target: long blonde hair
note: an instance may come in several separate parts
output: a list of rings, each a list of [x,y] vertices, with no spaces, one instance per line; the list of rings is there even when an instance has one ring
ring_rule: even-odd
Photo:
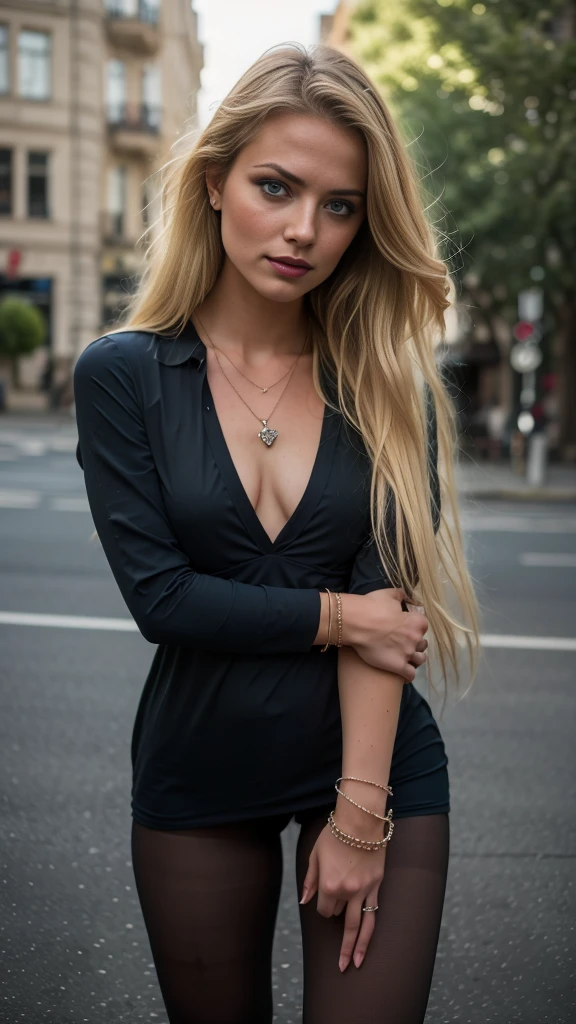
[[[284,111],[317,116],[362,133],[368,155],[367,218],[331,276],[306,296],[312,327],[314,384],[320,396],[330,404],[322,386],[321,369],[328,368],[337,384],[339,411],[360,434],[372,461],[371,496],[372,527],[378,551],[394,585],[404,587],[425,610],[430,626],[430,655],[438,655],[445,683],[450,664],[459,683],[459,647],[467,646],[472,680],[476,672],[480,645],[477,601],[465,561],[452,464],[457,440],[456,415],[436,363],[435,347],[446,331],[444,315],[456,293],[446,264],[439,258],[434,230],[427,220],[417,178],[400,133],[375,86],[353,59],[323,44],[307,49],[291,43],[270,49],[249,68],[219,106],[208,126],[199,135],[194,129],[184,138],[185,148],[163,167],[161,228],[148,246],[146,266],[121,328],[178,334],[214,286],[224,259],[218,215],[209,204],[205,175],[208,165],[217,165],[225,176],[242,148],[254,137],[267,117]],[[435,410],[441,514],[439,530],[435,533],[433,491],[430,486],[431,439],[425,399],[426,385]],[[455,598],[462,622],[451,610]],[[435,688],[427,659],[428,684]]]

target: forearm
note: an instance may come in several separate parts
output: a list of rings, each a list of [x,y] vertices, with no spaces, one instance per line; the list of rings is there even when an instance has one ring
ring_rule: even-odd
[[[338,654],[338,679],[343,737],[342,777],[347,775],[385,785],[389,784],[390,769],[404,682],[400,676],[367,665],[352,647],[343,647]],[[343,797],[338,794],[335,813],[336,822],[347,832],[360,836],[377,838],[382,835],[382,822],[360,810]],[[364,783],[346,781],[338,784],[354,801],[381,815],[385,813],[387,795],[385,791]]]

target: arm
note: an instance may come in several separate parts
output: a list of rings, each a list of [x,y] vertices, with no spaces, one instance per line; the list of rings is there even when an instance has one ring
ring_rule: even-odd
[[[342,774],[387,785],[389,781],[390,769],[404,682],[401,677],[366,664],[353,648],[343,647],[338,653],[338,679],[343,737],[343,753]],[[359,809],[339,794],[336,803],[335,818],[340,828],[352,835],[367,839],[382,838],[382,822]],[[385,813],[387,793],[373,786],[358,782],[343,781],[338,786],[354,800],[381,815]]]
[[[388,782],[404,681],[402,676],[368,665],[352,647],[343,647],[338,654],[338,679],[343,735],[343,757],[342,774],[370,780],[385,786]],[[358,552],[352,572],[349,590],[355,594],[364,594],[391,586],[373,540],[369,539]],[[382,824],[338,794],[335,815],[343,830],[368,839],[382,837]],[[428,387],[425,394],[428,422],[428,442],[431,509],[434,531],[438,530],[440,519],[440,495],[437,466],[437,441],[435,411]],[[388,794],[376,787],[356,782],[345,781],[339,786],[357,802],[380,814],[384,814]]]
[[[317,590],[255,586],[195,572],[178,543],[169,522],[132,375],[126,361],[113,337],[104,337],[89,345],[78,359],[73,373],[80,460],[84,470],[86,490],[95,527],[120,591],[144,638],[153,643],[240,653],[292,651],[307,652],[314,643],[323,642],[326,630],[322,630],[320,594]]]

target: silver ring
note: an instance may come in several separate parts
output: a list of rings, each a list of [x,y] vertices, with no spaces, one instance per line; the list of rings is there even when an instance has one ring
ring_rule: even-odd
[[[373,912],[377,910],[378,910],[378,905],[374,906],[366,906],[362,908],[363,913],[365,911]]]

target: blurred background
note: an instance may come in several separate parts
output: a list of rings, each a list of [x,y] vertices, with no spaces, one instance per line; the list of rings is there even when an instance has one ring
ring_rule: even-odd
[[[427,1023],[574,1024],[574,927],[576,648],[576,2],[563,0],[289,0],[0,0],[0,665],[3,711],[0,721],[0,926],[4,963],[0,986],[0,1023],[165,1020],[133,882],[129,847],[130,729],[153,652],[128,616],[100,546],[89,541],[93,527],[78,464],[72,382],[74,363],[87,344],[115,324],[138,280],[158,214],[159,170],[184,132],[203,126],[238,77],[266,48],[284,41],[328,42],[360,60],[390,105],[417,167],[422,195],[456,284],[458,298],[437,356],[458,413],[460,435],[456,469],[468,559],[482,609],[483,662],[477,684],[463,700],[436,707],[451,763],[452,853],[444,917]],[[296,831],[291,824],[282,837],[288,857],[274,952],[275,1022],[294,1024],[301,1019],[302,970],[292,865]]]

